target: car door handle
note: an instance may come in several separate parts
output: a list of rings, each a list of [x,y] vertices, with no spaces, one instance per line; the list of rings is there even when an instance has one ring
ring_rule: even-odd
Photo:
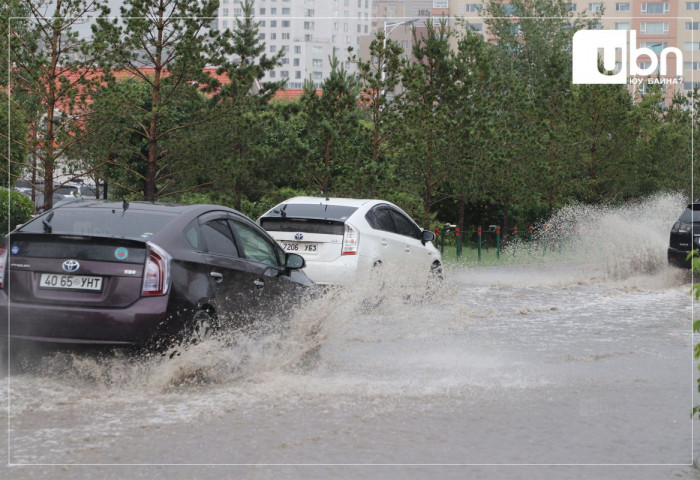
[[[223,280],[223,276],[221,273],[217,272],[211,272],[210,275],[217,283],[221,283]]]
[[[406,245],[405,248],[405,252],[410,253],[410,246]]]
[[[264,287],[265,286],[265,282],[261,280],[257,279],[253,281],[253,284],[259,289]]]
[[[381,245],[384,247],[386,247],[388,244],[386,240],[382,239],[381,241]]]

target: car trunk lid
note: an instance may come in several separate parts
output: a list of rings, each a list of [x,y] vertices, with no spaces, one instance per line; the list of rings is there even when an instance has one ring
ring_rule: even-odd
[[[117,308],[128,306],[141,296],[144,268],[147,252],[146,242],[127,239],[72,235],[14,233],[7,238],[7,270],[9,274],[8,291],[11,301],[42,303],[56,305],[90,305]]]

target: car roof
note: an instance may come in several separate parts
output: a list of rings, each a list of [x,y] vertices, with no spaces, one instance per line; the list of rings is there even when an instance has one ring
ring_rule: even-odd
[[[304,204],[315,203],[354,207],[358,208],[368,204],[385,203],[389,204],[391,202],[375,199],[359,199],[335,197],[322,197],[298,196],[279,203],[282,204]]]
[[[227,207],[212,205],[197,204],[189,205],[135,201],[133,202],[128,202],[128,209],[135,211],[149,211],[176,214],[187,212],[204,212],[217,209],[226,211],[235,212],[235,211]],[[92,199],[77,199],[60,207],[63,209],[116,209],[121,210],[124,206],[124,201],[112,201]]]

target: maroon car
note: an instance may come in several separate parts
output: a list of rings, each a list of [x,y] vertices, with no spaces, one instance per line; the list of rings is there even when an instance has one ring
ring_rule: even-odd
[[[302,271],[304,260],[298,255],[285,253],[267,233],[239,212],[225,207],[209,205],[176,205],[78,200],[40,215],[7,236],[0,249],[0,342],[20,340],[53,344],[82,344],[124,346],[157,344],[162,339],[176,339],[207,328],[248,321],[257,314],[283,312],[293,298],[301,296],[312,283]]]

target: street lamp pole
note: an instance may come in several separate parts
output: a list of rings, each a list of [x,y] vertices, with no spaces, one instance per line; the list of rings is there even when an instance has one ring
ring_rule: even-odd
[[[386,52],[387,39],[390,34],[398,27],[402,25],[406,25],[411,24],[419,20],[417,17],[413,19],[405,20],[397,22],[389,23],[385,20],[383,29],[384,33],[383,42],[383,51],[386,58]],[[382,65],[381,77],[382,83],[385,79],[386,73],[385,69],[385,65]]]

